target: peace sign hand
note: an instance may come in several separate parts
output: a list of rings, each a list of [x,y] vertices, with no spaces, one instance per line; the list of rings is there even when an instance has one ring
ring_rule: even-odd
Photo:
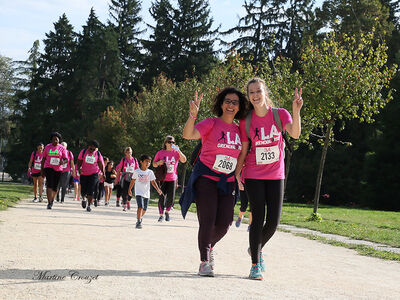
[[[190,113],[193,118],[197,118],[197,117],[199,110],[199,106],[201,101],[203,97],[203,93],[202,92],[199,98],[198,95],[197,91],[196,90],[194,100],[192,100],[189,102],[190,106]]]
[[[301,94],[302,96],[302,88],[300,88],[299,92],[298,90],[296,87],[295,91],[292,106],[293,111],[300,111],[300,110],[303,105],[303,100]]]

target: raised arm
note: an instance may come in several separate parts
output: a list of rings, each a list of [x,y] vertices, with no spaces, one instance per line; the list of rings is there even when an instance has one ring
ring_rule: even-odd
[[[183,133],[183,138],[188,139],[200,139],[201,137],[200,133],[194,126],[199,110],[199,106],[201,101],[203,97],[202,93],[199,98],[196,90],[194,100],[190,101],[189,103],[190,105],[189,116],[184,128]]]
[[[300,88],[299,92],[297,88],[296,87],[294,97],[292,105],[293,117],[292,115],[293,119],[292,123],[286,124],[285,128],[291,137],[296,139],[300,137],[301,131],[301,124],[300,111],[303,104],[302,93],[302,88]]]

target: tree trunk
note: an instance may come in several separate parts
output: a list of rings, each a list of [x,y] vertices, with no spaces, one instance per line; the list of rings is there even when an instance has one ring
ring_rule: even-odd
[[[286,154],[285,171],[284,189],[284,196],[286,192],[286,190],[287,181],[289,174],[291,161],[292,153],[291,151],[287,151]]]
[[[314,200],[314,208],[313,213],[317,213],[320,195],[320,191],[322,182],[323,171],[327,153],[328,147],[330,143],[330,137],[333,126],[333,122],[328,124],[327,131],[325,135],[325,138],[322,153],[318,172],[315,191]]]

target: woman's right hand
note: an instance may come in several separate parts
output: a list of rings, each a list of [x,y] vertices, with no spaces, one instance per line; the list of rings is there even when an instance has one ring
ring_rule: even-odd
[[[236,176],[236,178],[238,185],[240,191],[244,191],[244,186],[241,180],[240,176]]]
[[[194,100],[192,100],[189,102],[190,106],[190,114],[192,117],[193,118],[197,118],[197,117],[199,110],[199,106],[201,101],[203,97],[203,93],[201,93],[200,97],[198,97],[198,93],[196,90]]]
[[[157,161],[157,166],[163,165],[164,164],[164,160],[161,160]]]

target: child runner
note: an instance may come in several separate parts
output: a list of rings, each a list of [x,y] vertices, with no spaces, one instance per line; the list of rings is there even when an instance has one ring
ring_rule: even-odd
[[[156,182],[156,178],[152,170],[148,169],[151,163],[151,157],[148,155],[142,155],[140,158],[140,168],[136,169],[132,175],[132,179],[129,186],[128,193],[132,198],[132,189],[135,185],[135,195],[137,203],[137,217],[136,228],[141,230],[142,226],[142,219],[147,209],[148,203],[150,196],[150,182],[160,195],[163,194],[161,190],[158,186]]]
[[[70,179],[71,175],[71,171],[72,169],[72,174],[74,177],[75,173],[74,157],[71,151],[67,150],[67,143],[62,141],[61,146],[62,144],[65,148],[68,154],[68,160],[67,162],[63,164],[63,169],[61,174],[60,177],[57,194],[57,202],[59,202],[60,201],[59,196],[59,192],[61,189],[61,203],[65,202],[64,201],[65,195],[66,194]]]
[[[196,91],[194,101],[190,101],[190,107],[189,116],[183,131],[183,138],[188,139],[202,139],[202,148],[189,180],[188,186],[181,197],[180,201],[183,217],[185,215],[191,203],[196,201],[197,213],[199,223],[198,242],[201,260],[198,275],[203,276],[214,276],[214,245],[224,237],[233,220],[234,209],[237,186],[235,182],[234,174],[236,163],[242,147],[241,142],[239,128],[234,122],[235,118],[243,118],[246,112],[246,96],[234,87],[227,87],[218,93],[213,103],[213,113],[218,117],[205,119],[194,126],[199,110],[199,106],[203,95],[198,99]]]
[[[122,191],[123,205],[123,211],[130,210],[130,202],[131,198],[128,194],[128,189],[131,181],[132,175],[135,169],[139,168],[139,163],[138,165],[137,159],[132,156],[132,147],[126,147],[124,153],[125,153],[125,157],[121,159],[121,160],[117,167],[117,176],[116,183],[120,183]],[[121,178],[120,176],[121,173]]]
[[[249,277],[256,280],[263,280],[262,272],[266,268],[263,260],[262,249],[275,232],[279,223],[283,198],[283,192],[285,172],[284,163],[284,153],[282,133],[277,129],[281,127],[282,131],[286,131],[294,138],[299,138],[301,131],[300,111],[303,104],[302,96],[302,89],[296,89],[292,105],[293,119],[287,110],[280,108],[276,110],[270,98],[264,81],[258,77],[249,81],[247,85],[248,98],[253,109],[249,112],[250,122],[246,130],[246,120],[240,120],[240,129],[243,146],[238,162],[235,174],[238,180],[245,159],[244,175],[246,188],[253,216],[249,235],[250,249],[252,264]],[[277,112],[282,126],[277,125],[273,112]],[[248,154],[249,143],[248,132],[250,136],[251,148]]]
[[[106,166],[105,171],[105,180],[104,184],[105,190],[105,206],[108,206],[111,196],[115,179],[116,177],[116,172],[114,168],[114,163],[113,161],[109,161]]]
[[[78,170],[80,174],[81,191],[82,201],[82,207],[85,208],[89,213],[91,210],[90,205],[92,203],[96,185],[99,180],[98,174],[100,169],[104,174],[104,162],[103,158],[101,154],[98,150],[99,144],[96,140],[91,141],[86,149],[81,150],[78,157]],[[86,203],[85,196],[87,199],[88,203]]]
[[[43,200],[42,196],[43,190],[43,178],[41,175],[41,162],[42,162],[44,146],[43,143],[38,143],[36,147],[36,150],[32,152],[29,163],[28,164],[28,173],[30,173],[33,179],[34,189],[34,197],[33,202],[42,202]],[[39,193],[39,200],[37,197],[38,191]]]
[[[80,201],[81,188],[80,183],[80,175],[78,171],[77,170],[77,165],[75,165],[75,176],[73,176],[74,190],[74,200],[79,201]]]
[[[103,172],[99,170],[99,180],[95,190],[94,201],[95,208],[96,207],[101,204],[100,203],[101,198],[105,195],[105,191],[104,184],[105,176]],[[109,161],[109,158],[104,156],[103,159],[104,159],[104,163],[105,167],[108,163]]]
[[[51,143],[47,145],[44,149],[43,153],[43,157],[41,165],[41,169],[42,177],[46,177],[47,190],[46,188],[48,202],[47,209],[52,209],[52,207],[57,190],[58,185],[60,177],[63,167],[62,165],[67,162],[68,156],[65,147],[60,144],[62,137],[58,132],[52,132],[50,136],[51,138]]]
[[[164,211],[166,208],[165,215],[165,221],[170,221],[170,215],[169,213],[174,203],[175,194],[177,182],[177,169],[179,161],[185,163],[187,159],[185,155],[181,152],[179,148],[175,143],[174,137],[170,136],[167,136],[164,141],[163,146],[161,150],[157,152],[153,162],[153,167],[157,167],[165,163],[167,168],[167,173],[164,180],[160,182],[161,189],[163,193],[160,195],[158,205],[160,216],[157,222],[163,222],[163,217]]]

